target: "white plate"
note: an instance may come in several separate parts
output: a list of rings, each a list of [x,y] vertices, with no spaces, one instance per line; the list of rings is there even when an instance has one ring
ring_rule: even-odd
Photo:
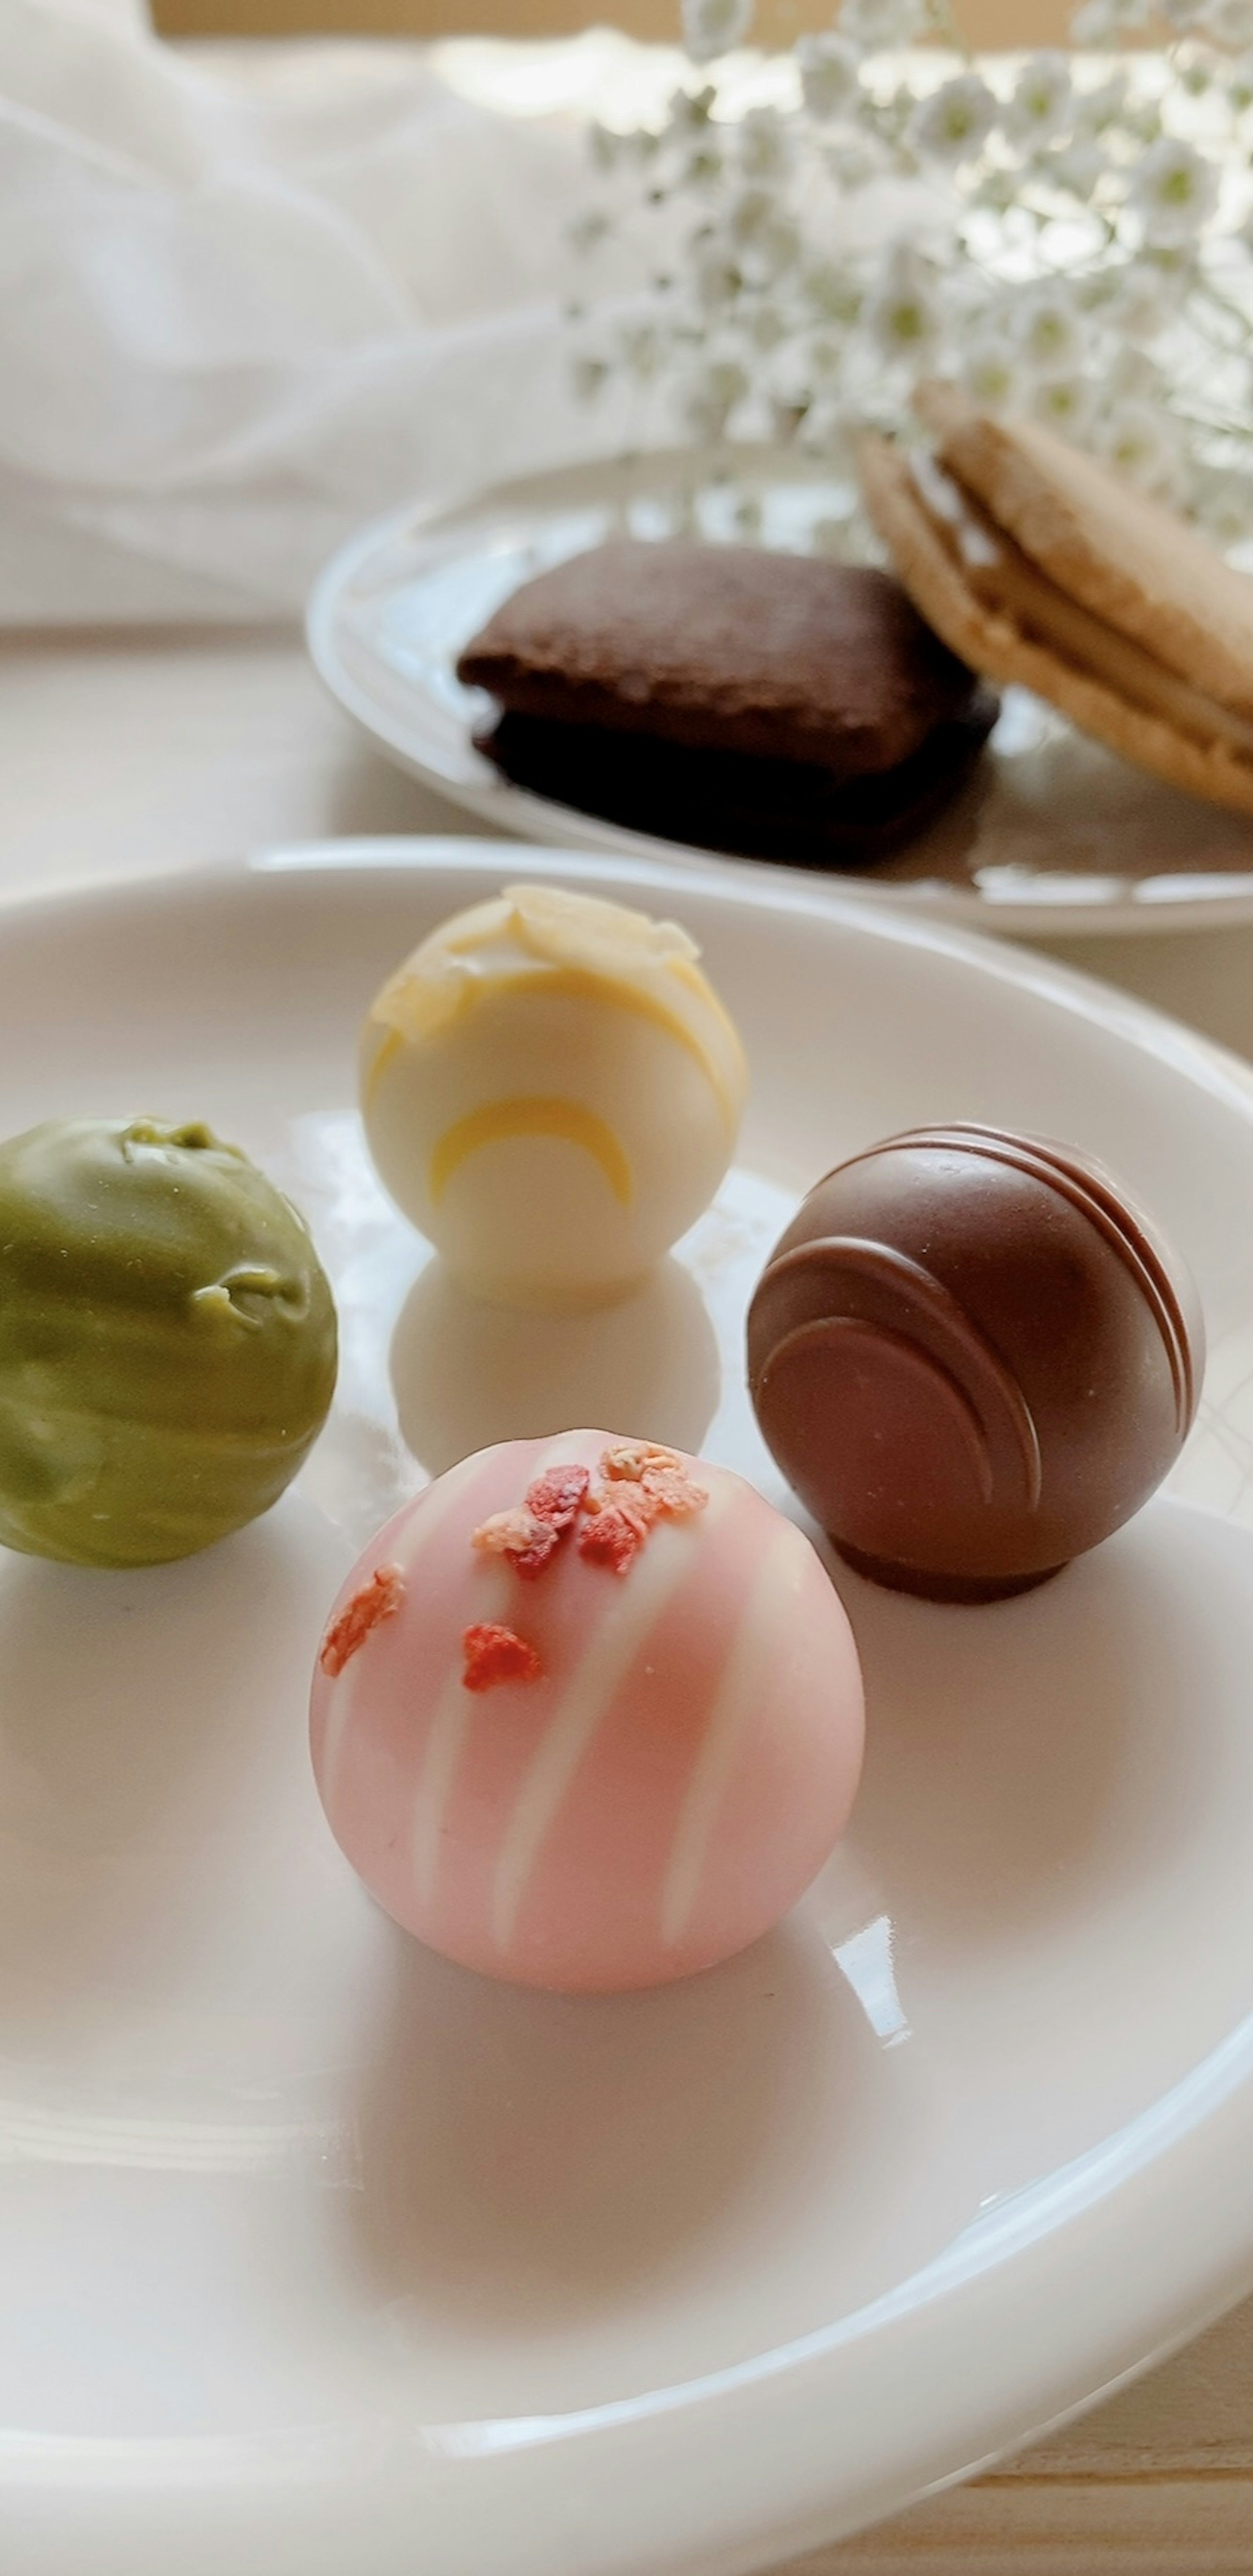
[[[0,1604],[0,2561],[16,2576],[618,2576],[735,2576],[867,2521],[1024,2439],[1186,2335],[1253,2284],[1253,1995],[1249,1847],[1253,1794],[1253,1078],[1182,1031],[1025,955],[757,872],[532,856],[532,870],[679,910],[746,1029],[756,1081],[740,1166],[717,1207],[636,1305],[573,1324],[472,1313],[445,1289],[370,1177],[351,1106],[355,1023],[378,980],[423,930],[511,873],[498,848],[451,842],[395,865],[354,866],[332,848],[223,873],[12,908],[0,916],[1,1132],[70,1111],[207,1116],[258,1154],[307,1206],[338,1288],[345,1358],[336,1417],[297,1487],[268,1519],[190,1564],[128,1576],[5,1558]],[[584,1416],[705,1445],[783,1500],[743,1397],[739,1336],[747,1287],[793,1196],[846,1147],[919,1118],[987,1116],[1053,1131],[1103,1153],[1153,1202],[1197,1266],[1213,1336],[1205,1409],[1170,1496],[1042,1593],[977,1611],[928,1607],[841,1579],[866,1663],[871,1737],[866,1783],[849,1838],[791,1923],[723,1971],[653,1997],[577,2003],[506,1991],[435,1961],[374,1910],[325,1832],[305,1757],[305,1680],[327,1601],[366,1530],[423,1477],[396,1419],[430,1467],[489,1436]]]
[[[803,550],[842,496],[819,465],[777,451],[741,448],[734,487],[704,476],[686,451],[567,468],[483,493],[448,510],[415,505],[364,530],[338,552],[313,589],[306,634],[314,665],[331,692],[382,749],[432,787],[501,831],[544,843],[631,857],[666,855],[692,863],[693,851],[616,827],[511,786],[475,748],[471,734],[490,701],[455,681],[457,654],[499,602],[531,574],[616,532],[655,538],[688,526],[715,540],[736,537],[736,509],[746,498],[760,508],[762,541]],[[1076,733],[1064,719],[1021,690],[1009,690],[986,762],[950,812],[906,852],[861,877],[839,876],[847,893],[976,927],[1027,936],[1206,928],[1253,921],[1253,823],[1167,788]]]

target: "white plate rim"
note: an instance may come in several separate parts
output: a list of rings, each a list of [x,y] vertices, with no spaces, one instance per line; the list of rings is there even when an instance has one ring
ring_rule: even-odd
[[[460,780],[416,754],[403,728],[358,680],[339,652],[337,625],[341,597],[374,553],[401,537],[455,521],[516,493],[601,460],[578,459],[519,483],[504,482],[460,495],[419,498],[358,528],[333,554],[315,578],[305,607],[304,638],[314,671],[332,699],[370,741],[423,786],[498,830],[543,847],[598,850],[626,860],[662,857],[676,866],[720,869],[728,863],[722,856],[626,829],[532,794],[503,779]],[[915,913],[1004,938],[1072,938],[1212,930],[1253,924],[1253,897],[1246,885],[1240,893],[1084,902],[1072,898],[996,900],[952,886],[880,882],[835,871],[831,880],[855,905]],[[817,872],[784,864],[734,860],[733,864],[769,864],[776,876],[807,882]]]
[[[533,2515],[540,2494],[570,2480],[595,2513],[579,2523],[575,2556],[547,2535],[508,2559],[514,2576],[605,2576],[665,2569],[734,2576],[857,2530],[1020,2449],[1155,2365],[1253,2288],[1253,2016],[1143,2113],[1053,2177],[1051,2192],[1000,2209],[993,2223],[857,2313],[721,2372],[577,2413],[479,2426],[372,2428],[363,2457],[345,2463],[350,2482],[365,2472],[435,2545],[443,2527],[454,2555],[435,2562],[461,2576],[460,2514],[442,2505],[479,2451],[490,2465],[494,2516]],[[710,860],[686,875],[691,892],[707,891],[711,866],[736,905],[831,915],[890,943],[934,949],[1107,1029],[1253,1122],[1253,1068],[1159,1014],[1073,970],[916,915],[867,912],[823,879],[780,886],[775,869]],[[501,843],[455,838],[281,845],[240,861],[8,897],[0,905],[0,932],[208,893],[228,902],[265,880],[501,870]],[[682,870],[557,849],[527,852],[532,864],[588,884],[629,880],[643,893],[685,889]],[[283,2468],[264,2441],[232,2470],[231,2485],[273,2499]],[[826,2433],[837,2403],[860,2469],[832,2495]],[[192,2455],[171,2465],[176,2492],[202,2493],[206,2465]],[[862,2346],[863,2370],[850,2382],[847,2354]]]

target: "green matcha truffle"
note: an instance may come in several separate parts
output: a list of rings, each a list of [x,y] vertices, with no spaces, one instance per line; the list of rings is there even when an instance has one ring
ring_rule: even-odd
[[[133,1566],[176,1559],[204,1548],[270,1508],[298,1470],[329,1410],[336,1374],[336,1319],[331,1293],[303,1218],[242,1153],[199,1124],[170,1127],[145,1119],[47,1122],[0,1146],[0,1541],[19,1550],[96,1566]]]

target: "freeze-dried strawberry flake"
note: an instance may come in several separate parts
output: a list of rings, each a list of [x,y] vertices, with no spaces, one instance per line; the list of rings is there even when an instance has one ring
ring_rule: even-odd
[[[367,1582],[356,1590],[324,1636],[318,1659],[322,1670],[332,1679],[338,1676],[375,1627],[396,1613],[404,1594],[404,1581],[399,1566],[389,1563],[377,1568]]]
[[[620,1575],[627,1572],[644,1543],[648,1527],[647,1521],[613,1504],[607,1504],[586,1520],[580,1529],[578,1547],[580,1556],[593,1564],[601,1565]]]
[[[569,1464],[547,1469],[528,1486],[524,1504],[494,1515],[472,1534],[472,1544],[478,1549],[505,1554],[523,1579],[535,1579],[549,1563],[566,1531],[574,1524],[589,1485],[589,1472],[583,1465]]]
[[[575,1462],[554,1466],[542,1472],[528,1487],[525,1499],[528,1510],[560,1531],[570,1526],[576,1518],[589,1486],[590,1472],[586,1466]]]
[[[492,1515],[472,1532],[471,1543],[476,1550],[509,1555],[514,1558],[529,1552],[545,1541],[548,1525],[522,1504]]]
[[[462,1640],[464,1659],[463,1684],[468,1691],[482,1693],[500,1684],[511,1682],[530,1682],[542,1678],[543,1667],[535,1646],[507,1626],[499,1623],[476,1623],[465,1628]]]
[[[682,1463],[677,1453],[658,1444],[639,1442],[618,1445],[602,1453],[601,1472],[610,1481],[642,1482],[649,1470],[657,1467],[678,1468]]]
[[[472,1534],[476,1549],[504,1554],[520,1575],[531,1580],[545,1569],[569,1530],[579,1521],[577,1553],[589,1562],[625,1573],[659,1518],[684,1519],[702,1510],[708,1499],[707,1490],[693,1479],[681,1454],[654,1442],[617,1443],[603,1453],[600,1464],[603,1483],[592,1486],[586,1466],[565,1463],[546,1470],[533,1480],[521,1505],[494,1515]]]
[[[625,1444],[603,1454],[601,1471],[613,1485],[634,1487],[650,1498],[654,1517],[686,1518],[702,1509],[708,1501],[708,1491],[689,1475],[687,1465],[678,1453],[654,1443]]]

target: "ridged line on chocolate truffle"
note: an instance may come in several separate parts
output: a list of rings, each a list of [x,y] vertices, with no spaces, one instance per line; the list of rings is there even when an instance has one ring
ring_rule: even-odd
[[[1156,1246],[1113,1183],[1089,1167],[1071,1162],[1063,1148],[1043,1139],[1025,1138],[986,1125],[957,1123],[905,1131],[847,1158],[822,1179],[883,1154],[921,1146],[966,1151],[1014,1168],[1048,1186],[1056,1187],[1118,1253],[1138,1284],[1158,1326],[1166,1352],[1175,1400],[1177,1429],[1182,1437],[1193,1417],[1197,1395],[1191,1340],[1175,1286]]]
[[[769,1262],[753,1304],[768,1304],[773,1288],[796,1273],[812,1273],[816,1262],[824,1270],[859,1275],[899,1293],[906,1308],[939,1329],[940,1349],[928,1348],[927,1357],[948,1381],[974,1423],[980,1442],[983,1500],[990,1501],[994,1482],[987,1428],[974,1391],[957,1378],[943,1353],[946,1337],[976,1370],[996,1390],[1018,1451],[1028,1510],[1038,1509],[1042,1491],[1042,1462],[1038,1432],[1026,1395],[994,1344],[949,1288],[920,1264],[895,1248],[858,1237],[818,1237],[791,1249]],[[795,1325],[753,1375],[754,1400],[770,1368],[816,1324],[826,1329],[855,1322],[892,1340],[907,1340],[899,1325],[886,1324],[873,1317],[834,1316],[825,1308]]]

